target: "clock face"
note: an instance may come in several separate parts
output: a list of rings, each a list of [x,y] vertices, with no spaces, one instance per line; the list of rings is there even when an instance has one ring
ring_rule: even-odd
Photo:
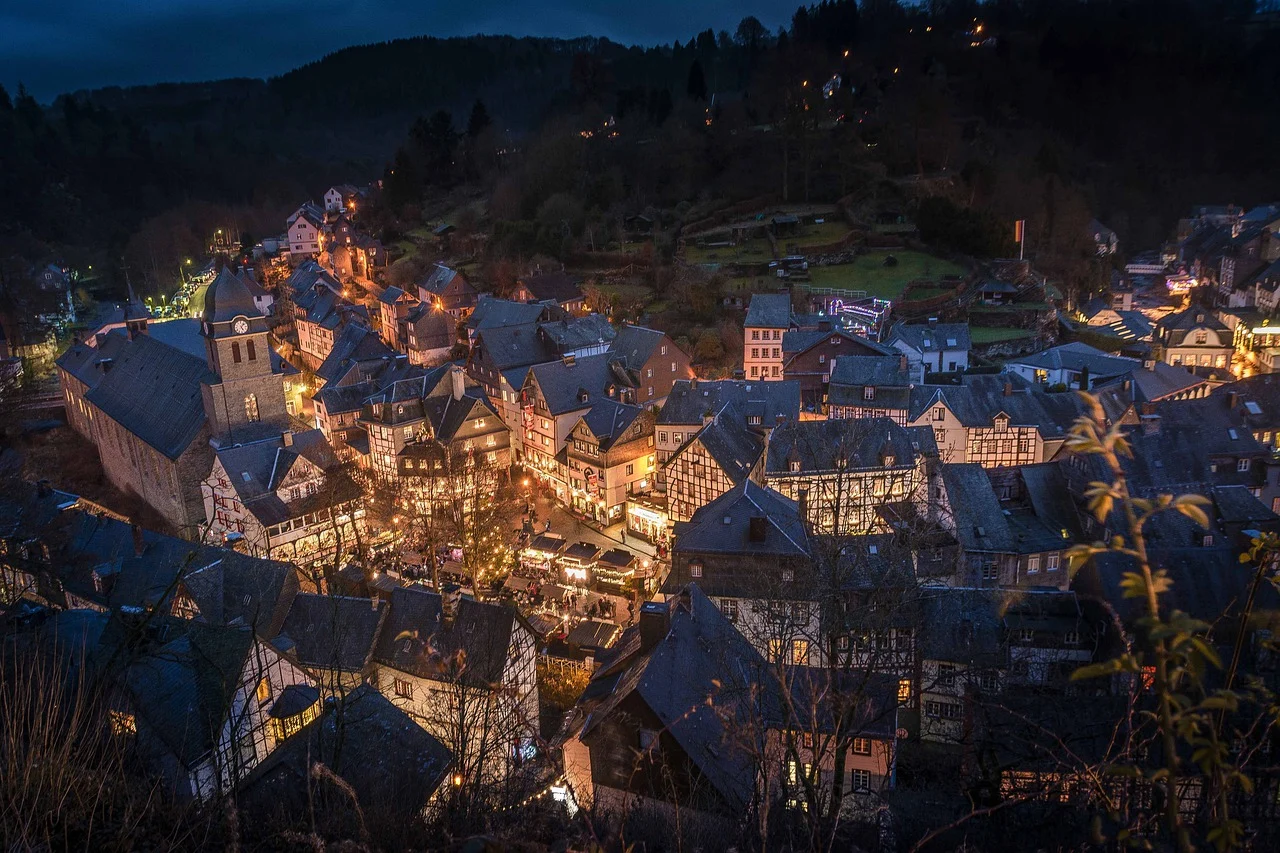
[[[249,322],[242,318],[234,321],[232,327],[235,334],[245,334],[249,328]]]

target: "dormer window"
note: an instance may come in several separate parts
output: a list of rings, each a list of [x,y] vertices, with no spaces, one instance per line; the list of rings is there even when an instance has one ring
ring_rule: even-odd
[[[865,401],[871,401],[875,399],[875,386],[865,386],[863,392],[863,397]]]
[[[794,473],[800,472],[801,468],[801,464],[800,460],[796,459],[797,460],[791,460],[789,464],[789,470]]]
[[[1009,419],[1005,416],[999,416],[994,419],[994,427],[996,432],[1003,432],[1007,431],[1009,424]]]

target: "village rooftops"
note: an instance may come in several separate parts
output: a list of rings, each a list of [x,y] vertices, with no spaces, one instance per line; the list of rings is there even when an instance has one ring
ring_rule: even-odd
[[[526,303],[493,297],[482,293],[475,309],[466,321],[466,327],[472,331],[533,323],[560,318],[546,315],[560,312],[556,303]]]
[[[324,708],[321,716],[287,739],[259,764],[240,786],[236,799],[250,821],[267,826],[280,819],[309,827],[314,833],[317,819],[327,827],[355,835],[363,829],[348,808],[326,808],[314,769],[318,763],[342,781],[347,796],[364,805],[376,805],[379,815],[395,814],[395,820],[414,821],[447,778],[454,761],[451,751],[409,716],[369,685],[361,685]],[[339,830],[331,821],[348,822]]]
[[[329,353],[314,374],[326,383],[334,383],[340,381],[352,369],[364,363],[379,362],[385,358],[405,357],[390,348],[373,332],[366,326],[360,323],[348,323],[337,336]]]
[[[658,425],[676,424],[680,425],[699,424],[716,412],[723,410],[726,405],[732,404],[732,410],[747,422],[759,418],[753,425],[771,428],[781,421],[799,420],[800,406],[800,383],[794,380],[764,382],[736,380],[677,380],[657,418]]]
[[[945,404],[965,427],[990,427],[1001,412],[1008,417],[1010,426],[1035,426],[1043,438],[1064,438],[1084,409],[1079,396],[1069,393],[1047,393],[1016,374],[965,374],[960,385],[917,385],[912,390],[908,421],[916,421],[934,405]]]
[[[791,422],[774,430],[770,438],[765,471],[771,475],[784,475],[795,472],[808,473],[914,467],[916,454],[910,432],[887,417]]]
[[[461,680],[469,686],[488,689],[502,681],[513,631],[517,629],[517,617],[513,610],[496,604],[485,603],[463,596],[456,603],[456,615],[451,619],[446,618],[441,594],[418,587],[400,587],[390,593],[390,612],[375,651],[376,662],[425,679],[448,680],[457,674],[451,672],[451,662],[459,652],[465,654],[466,666],[461,675]]]
[[[578,736],[586,741],[630,696],[635,696],[665,725],[664,733],[674,739],[715,793],[723,810],[740,815],[752,798],[757,768],[746,751],[733,747],[751,725],[758,725],[762,715],[771,720],[780,717],[780,689],[770,666],[722,614],[718,606],[692,584],[665,603],[649,602],[639,625],[628,630],[614,648],[608,664],[598,669],[578,706],[584,716]]]
[[[764,451],[765,443],[763,435],[745,424],[743,418],[727,405],[708,422],[674,454],[668,464],[673,465],[684,455],[693,453],[689,448],[701,445],[724,473],[731,483],[738,484],[748,478]]]
[[[370,663],[379,632],[388,612],[388,605],[380,600],[300,592],[294,599],[279,635],[271,643],[309,669],[349,672],[360,672]]]
[[[810,540],[797,503],[771,489],[757,485],[754,481],[744,480],[726,493],[697,510],[690,521],[676,523],[674,550],[679,553],[709,553],[755,557],[810,557]]]

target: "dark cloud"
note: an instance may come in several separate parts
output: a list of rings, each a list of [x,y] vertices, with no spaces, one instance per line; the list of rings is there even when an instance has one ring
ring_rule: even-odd
[[[535,3],[512,0],[142,0],[9,0],[0,3],[0,82],[12,89],[21,81],[41,100],[50,100],[60,92],[111,85],[275,75],[346,46],[419,35],[450,36],[489,33],[559,37],[598,35],[625,43],[654,44],[687,39],[703,28],[733,30],[741,18],[754,14],[772,29],[787,22],[798,0],[544,0]]]

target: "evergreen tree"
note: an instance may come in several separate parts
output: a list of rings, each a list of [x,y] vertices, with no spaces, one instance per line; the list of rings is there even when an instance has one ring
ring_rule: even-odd
[[[690,69],[687,82],[687,92],[690,97],[696,100],[705,101],[708,95],[705,75],[700,61],[695,59]]]
[[[477,98],[473,105],[467,128],[467,136],[474,140],[477,137],[493,123],[482,100]]]

